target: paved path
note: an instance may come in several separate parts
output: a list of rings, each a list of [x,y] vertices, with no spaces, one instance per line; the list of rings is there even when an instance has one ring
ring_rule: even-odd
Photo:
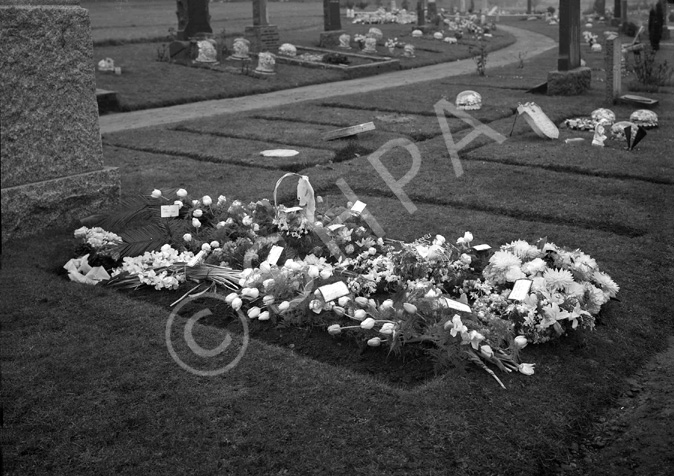
[[[454,62],[388,73],[362,78],[301,87],[245,97],[205,101],[168,107],[100,116],[99,122],[101,134],[180,122],[186,120],[224,114],[237,113],[311,100],[321,99],[400,86],[465,74],[475,71],[475,63],[471,58]],[[517,61],[519,52],[526,51],[529,58],[544,52],[557,46],[556,42],[550,38],[540,34],[512,27],[498,26],[503,30],[513,34],[517,40],[513,45],[489,54],[489,69],[506,65]]]

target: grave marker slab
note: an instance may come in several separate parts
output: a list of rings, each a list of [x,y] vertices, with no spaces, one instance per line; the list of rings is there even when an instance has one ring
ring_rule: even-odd
[[[324,32],[320,33],[319,46],[326,48],[334,47],[339,45],[339,37],[346,32],[342,31],[341,22],[340,4],[339,0],[323,0],[324,14]]]
[[[2,232],[2,242],[30,235],[52,226],[69,226],[76,220],[117,202],[120,198],[120,180],[117,168],[104,167],[99,125],[92,42],[88,10],[80,7],[78,0],[0,0],[0,105],[0,140]]]
[[[417,26],[421,27],[425,25],[426,25],[425,16],[425,0],[417,0],[416,10],[417,14]]]
[[[590,88],[591,78],[591,70],[587,67],[581,67],[580,48],[580,19],[581,13],[580,0],[560,0],[559,7],[559,47],[558,70],[548,73],[547,95],[578,95]]]
[[[176,39],[180,41],[185,41],[198,36],[202,36],[212,34],[212,29],[210,25],[209,0],[177,0],[177,9],[176,14],[178,18],[178,29]]]
[[[253,0],[253,25],[245,27],[244,36],[250,43],[250,52],[257,53],[264,51],[277,51],[280,43],[278,27],[269,23],[267,11],[267,0]]]
[[[621,76],[622,46],[620,38],[615,34],[606,38],[605,51],[606,90],[606,103],[613,104],[619,98],[621,90]]]

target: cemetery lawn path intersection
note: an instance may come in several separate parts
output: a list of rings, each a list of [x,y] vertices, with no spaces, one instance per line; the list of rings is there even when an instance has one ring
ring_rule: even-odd
[[[571,445],[571,453],[575,458],[561,465],[560,470],[565,474],[602,475],[664,475],[674,464],[668,451],[674,438],[671,422],[674,416],[674,339],[670,338],[668,350],[659,354],[628,382],[629,388],[597,422],[593,434]],[[433,66],[329,84],[311,86],[247,97],[202,102],[157,109],[102,116],[100,122],[102,134],[173,124],[187,120],[266,109],[313,100],[331,98],[402,86],[474,72],[475,66],[472,60],[464,60],[455,63]],[[514,45],[489,55],[489,68],[517,62],[517,52],[526,51],[530,57],[556,47],[555,41],[538,34],[504,26],[518,39]],[[183,133],[188,133],[187,126],[183,126]]]
[[[223,114],[232,114],[312,100],[329,98],[419,83],[427,81],[461,75],[475,71],[475,62],[471,59],[400,71],[362,78],[324,84],[320,84],[262,94],[258,95],[207,101],[125,113],[108,114],[98,118],[102,134],[154,126],[158,126]],[[556,47],[556,42],[548,37],[537,33],[507,26],[498,26],[517,37],[515,43],[501,50],[490,53],[488,59],[488,68],[500,67],[517,61],[519,52],[526,51],[529,58]]]

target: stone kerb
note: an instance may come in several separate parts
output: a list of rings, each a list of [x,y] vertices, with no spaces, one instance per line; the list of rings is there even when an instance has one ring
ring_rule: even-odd
[[[52,225],[63,225],[120,199],[120,179],[116,169],[104,167],[96,101],[93,50],[88,12],[73,0],[0,0],[0,82],[2,86],[0,98],[2,241],[32,234]]]

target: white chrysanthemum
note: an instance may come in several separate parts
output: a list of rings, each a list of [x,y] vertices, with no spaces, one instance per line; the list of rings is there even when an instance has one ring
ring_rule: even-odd
[[[546,282],[547,287],[552,290],[562,290],[573,283],[573,277],[571,273],[567,270],[555,269],[547,269],[543,276]]]
[[[579,299],[584,296],[585,292],[585,287],[582,285],[578,283],[574,282],[575,283],[572,283],[566,287],[566,293],[571,297],[573,297]]]
[[[510,282],[514,282],[520,279],[522,279],[526,278],[526,276],[519,267],[515,266],[511,266],[506,272],[505,275],[506,281]]]
[[[608,301],[608,298],[604,292],[600,289],[588,283],[586,283],[588,290],[589,288],[587,307],[587,311],[594,315],[598,313],[602,305]]]
[[[620,289],[619,287],[612,279],[609,275],[605,273],[600,271],[596,271],[593,275],[593,279],[598,286],[610,297],[615,297]]]
[[[522,271],[529,275],[537,275],[544,272],[547,266],[546,262],[540,258],[536,258],[531,261],[527,262],[522,265]]]
[[[518,240],[504,246],[504,249],[506,249],[518,257],[523,260],[528,259],[532,259],[538,257],[542,252],[536,247],[531,245],[527,242],[523,240]]]
[[[490,264],[495,268],[499,270],[506,270],[513,266],[521,266],[521,261],[518,257],[511,253],[504,251],[497,251],[490,259]]]

